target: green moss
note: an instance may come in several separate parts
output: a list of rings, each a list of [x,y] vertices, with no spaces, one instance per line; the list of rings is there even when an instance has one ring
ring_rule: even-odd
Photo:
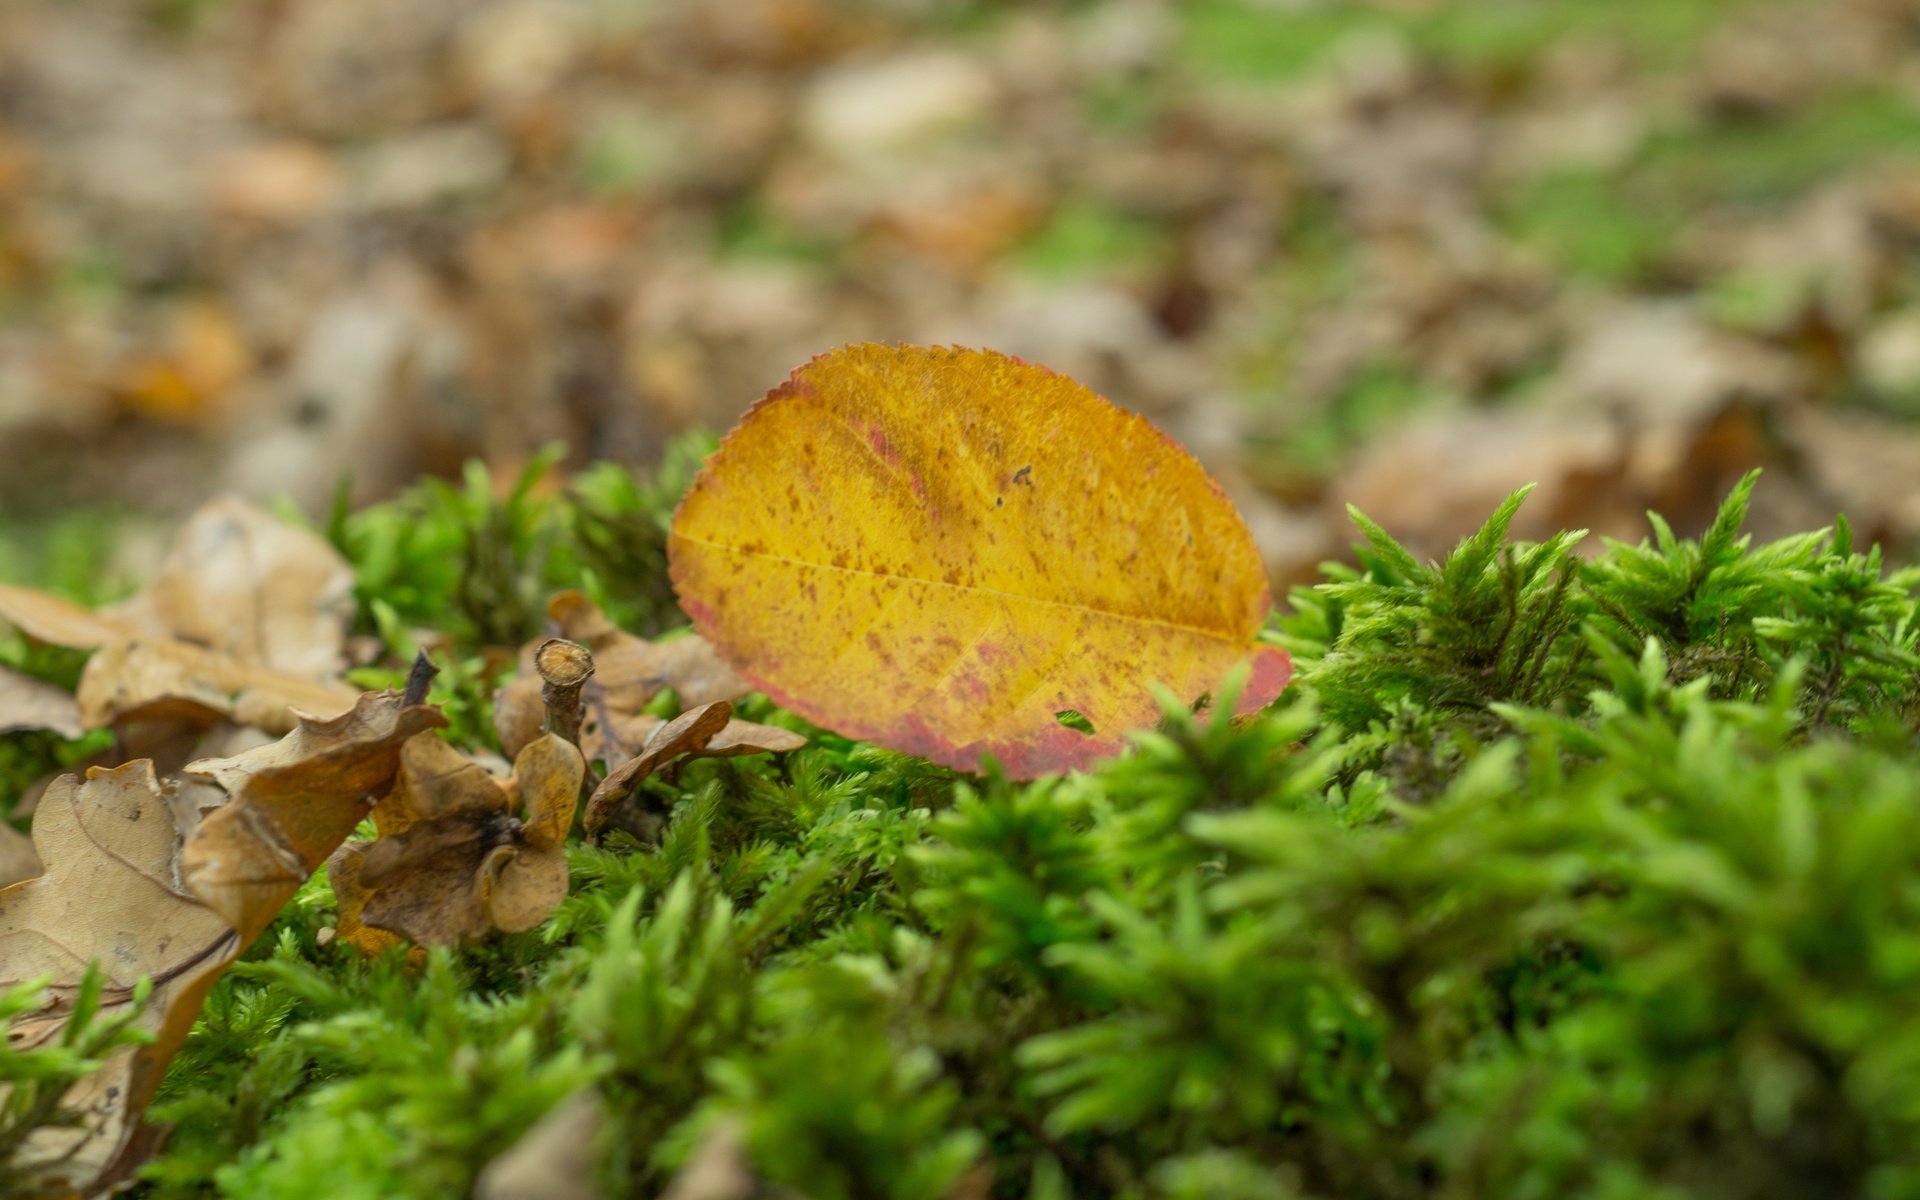
[[[564,1097],[590,1087],[606,1100],[601,1183],[609,1196],[657,1195],[706,1134],[726,1124],[772,1183],[819,1197],[923,1197],[975,1185],[996,1196],[1617,1196],[1920,1195],[1920,1025],[1910,999],[1920,980],[1920,570],[1891,570],[1844,525],[1761,545],[1741,533],[1752,478],[1697,541],[1653,521],[1649,538],[1576,557],[1577,531],[1529,545],[1506,537],[1521,492],[1442,562],[1421,562],[1360,514],[1356,559],[1293,597],[1270,633],[1294,651],[1299,682],[1257,720],[1232,722],[1232,685],[1200,716],[1178,705],[1126,755],[1064,780],[969,778],[825,733],[788,759],[709,760],[647,788],[669,818],[658,844],[572,850],[572,893],[542,930],[428,958],[366,961],[320,937],[333,905],[323,878],[309,882],[260,945],[216,987],[156,1110],[180,1127],[142,1186],[155,1198],[462,1195],[485,1162]],[[0,1058],[6,1079],[54,1064],[36,1051]],[[549,556],[578,555],[577,525],[558,522]],[[753,716],[798,724],[756,698]],[[376,530],[398,509],[358,515]]]

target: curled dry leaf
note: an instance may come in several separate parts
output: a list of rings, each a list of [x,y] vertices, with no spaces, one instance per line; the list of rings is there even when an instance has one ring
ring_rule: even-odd
[[[738,699],[752,688],[697,634],[655,644],[619,629],[582,592],[568,591],[556,594],[548,604],[549,625],[559,637],[586,647],[592,656],[593,675],[582,688],[583,713],[580,746],[588,759],[611,763],[628,758],[638,746],[627,727],[660,692],[671,687],[686,707]],[[501,691],[496,701],[495,724],[504,749],[510,756],[541,733],[545,717],[541,682],[533,658],[543,641],[528,644],[520,655],[520,676]]]
[[[1076,767],[1124,747],[1127,733],[1156,720],[1155,681],[1191,701],[1214,687],[1236,662],[1254,662],[1241,711],[1261,708],[1282,690],[1292,671],[1285,652],[1254,643],[1272,604],[1264,568],[1247,526],[1197,461],[1149,423],[1047,369],[988,351],[861,344],[818,357],[753,408],[709,460],[677,511],[668,546],[674,585],[695,626],[749,681],[785,706],[843,733],[972,771],[990,754],[1017,778]],[[1091,735],[1060,724],[1065,709],[1086,717]]]
[[[445,718],[433,707],[405,705],[399,693],[364,693],[351,711],[328,720],[302,716],[298,728],[279,741],[232,757],[199,760],[187,766],[187,774],[218,784],[231,799],[207,815],[182,852],[183,874],[191,891],[228,920],[249,941],[260,932],[292,894],[353,831],[379,797],[387,793],[398,770],[402,746],[414,735],[446,725]]]
[[[362,918],[370,894],[362,880],[366,852],[375,843],[367,841],[347,841],[327,860],[328,881],[336,900],[335,937],[366,955],[377,955],[392,947],[406,944],[406,939],[395,933],[366,925]]]
[[[620,763],[592,793],[582,823],[588,839],[596,843],[619,809],[639,784],[668,762],[681,757],[722,757],[791,751],[806,745],[806,738],[792,731],[732,719],[730,702],[718,701],[693,708],[670,721],[657,723],[638,754]]]
[[[435,736],[429,733],[412,739],[403,752],[399,786],[375,813],[382,835],[377,841],[348,843],[329,861],[329,876],[341,905],[340,937],[370,952],[390,943],[377,935],[384,930],[421,945],[449,945],[497,931],[518,932],[537,927],[566,895],[568,882],[564,843],[577,803],[585,767],[577,748],[554,734],[543,735],[519,751],[511,780],[497,780]]]
[[[236,498],[224,498],[203,508],[185,524],[161,571],[147,590],[124,604],[98,613],[30,589],[0,585],[0,618],[48,643],[97,651],[83,672],[76,696],[83,721],[89,728],[158,715],[188,716],[207,724],[224,717],[280,734],[295,726],[294,710],[334,715],[352,706],[356,692],[337,681],[351,612],[352,569],[326,542]]]

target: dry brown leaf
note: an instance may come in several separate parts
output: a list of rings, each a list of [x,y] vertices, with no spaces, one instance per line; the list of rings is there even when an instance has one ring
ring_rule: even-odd
[[[745,721],[734,717],[699,752],[699,757],[723,757],[792,751],[804,747],[808,740],[802,735],[783,728]],[[626,721],[616,722],[611,739],[596,731],[606,752],[604,761],[623,763],[647,750],[660,729],[671,722],[645,713]]]
[[[79,738],[85,731],[80,709],[74,697],[52,684],[0,667],[0,733],[24,730],[49,730],[66,739]]]
[[[54,978],[46,1007],[12,1026],[15,1044],[41,1045],[60,1036],[77,986],[90,961],[107,975],[101,1016],[113,1020],[131,1005],[135,985],[143,975],[153,981],[152,997],[139,1022],[156,1040],[114,1052],[103,1068],[68,1091],[63,1104],[84,1117],[78,1126],[45,1128],[33,1134],[13,1165],[29,1169],[37,1183],[93,1192],[124,1178],[145,1152],[138,1121],[171,1056],[189,1031],[207,989],[245,945],[228,923],[185,890],[178,871],[179,832],[150,763],[141,760],[110,770],[95,768],[86,777],[64,776],[49,787],[34,817],[34,840],[47,873],[0,892],[0,987],[47,974]]]
[[[369,893],[361,881],[366,851],[374,843],[361,841],[345,842],[327,861],[328,882],[335,895],[337,907],[334,936],[367,955],[376,955],[392,947],[405,944],[405,939],[394,933],[365,925],[362,916]]]
[[[200,719],[203,723],[217,717],[281,733],[292,727],[298,712],[334,714],[351,704],[354,692],[344,685],[303,678],[265,668],[182,641],[131,639],[106,643],[87,661],[76,696],[83,719],[88,728],[102,728],[125,719],[144,719],[162,715]]]
[[[730,702],[717,701],[691,709],[653,728],[638,754],[622,762],[592,791],[582,823],[588,840],[595,843],[639,784],[668,762],[679,757],[724,757],[796,750],[807,743],[803,736],[785,729],[732,720]]]
[[[331,679],[343,666],[346,631],[353,615],[352,567],[323,538],[286,522],[248,502],[232,496],[216,499],[198,510],[179,531],[158,576],[140,595],[108,612],[108,616],[274,670],[314,679]]]
[[[260,932],[303,881],[328,859],[391,786],[399,766],[401,747],[411,736],[446,725],[438,709],[406,705],[400,693],[365,693],[350,712],[328,720],[302,716],[298,727],[279,742],[227,758],[200,760],[188,765],[187,774],[215,782],[231,796],[227,804],[208,815],[182,852],[182,866],[190,890],[229,920],[247,942]]]
[[[351,713],[325,722],[309,718],[280,742],[196,767],[228,791],[229,801],[202,818],[204,792],[159,784],[149,760],[62,777],[49,786],[34,816],[33,841],[46,873],[0,891],[0,988],[43,975],[54,979],[45,1009],[15,1023],[9,1036],[36,1045],[61,1034],[79,981],[91,961],[107,974],[103,1015],[129,1007],[140,977],[152,980],[153,996],[138,1020],[155,1040],[114,1052],[102,1070],[71,1088],[62,1103],[83,1116],[78,1125],[40,1130],[14,1165],[25,1163],[40,1182],[95,1194],[116,1184],[151,1151],[155,1138],[139,1117],[215,979],[271,921],[289,897],[391,785],[402,740],[445,721],[438,712],[385,693],[364,695]]]
[[[194,718],[204,725],[224,717],[279,733],[295,727],[294,710],[331,715],[352,707],[356,691],[337,681],[351,612],[351,569],[325,542],[241,500],[226,498],[207,505],[184,525],[161,572],[146,591],[127,602],[98,613],[30,589],[0,586],[0,617],[42,642],[96,651],[83,673],[77,693],[82,721],[90,728],[160,715]]]
[[[403,753],[400,783],[376,820],[384,832],[378,841],[348,843],[329,861],[329,875],[341,907],[340,937],[364,948],[379,948],[379,939],[359,934],[358,929],[387,930],[420,945],[449,945],[497,931],[519,932],[536,927],[566,895],[568,882],[564,843],[572,821],[585,768],[577,749],[556,735],[545,735],[520,750],[511,780],[498,781],[432,734],[413,738]]]

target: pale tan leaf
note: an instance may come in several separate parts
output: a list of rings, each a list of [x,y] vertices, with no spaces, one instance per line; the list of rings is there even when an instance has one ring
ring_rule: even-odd
[[[97,963],[108,980],[100,1017],[111,1021],[128,1008],[140,978],[152,979],[153,995],[139,1022],[155,1036],[150,1044],[116,1050],[101,1070],[70,1090],[62,1103],[83,1115],[77,1126],[46,1128],[34,1134],[12,1165],[35,1168],[41,1182],[90,1192],[125,1176],[147,1147],[138,1121],[169,1060],[187,1034],[207,989],[245,945],[228,923],[181,887],[177,858],[179,838],[162,788],[145,760],[58,779],[43,796],[34,821],[34,841],[46,873],[0,892],[0,988],[39,976],[53,976],[47,1008],[14,1024],[15,1042],[42,1043],[58,1037],[80,978],[90,963]]]
[[[351,708],[356,692],[337,681],[351,612],[351,570],[325,542],[242,501],[227,498],[206,506],[184,526],[160,575],[145,592],[100,614],[30,589],[0,586],[0,618],[40,641],[95,652],[83,674],[76,696],[83,722],[92,729],[124,721],[171,717],[207,726],[224,717],[278,733],[295,727],[294,710],[331,716]]]
[[[346,631],[353,613],[352,567],[322,538],[276,517],[248,501],[230,495],[212,501],[196,512],[179,531],[160,573],[141,594],[108,614],[149,632],[162,633],[274,671],[316,679],[332,677],[342,668]]]
[[[78,702],[64,690],[46,682],[0,667],[0,733],[22,730],[48,730],[68,739],[79,738],[85,731]]]
[[[42,866],[30,839],[15,831],[11,825],[0,820],[0,890],[41,874]]]
[[[298,712],[332,717],[350,710],[358,693],[347,685],[289,675],[182,642],[162,640],[118,640],[101,646],[84,668],[76,697],[84,721],[89,728],[102,728],[126,718],[161,715],[189,716],[198,713],[205,724],[225,718],[280,734],[295,727]]]

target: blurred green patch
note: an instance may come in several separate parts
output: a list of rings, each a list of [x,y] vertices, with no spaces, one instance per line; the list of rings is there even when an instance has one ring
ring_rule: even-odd
[[[597,120],[585,131],[578,151],[575,171],[582,185],[592,192],[602,195],[620,195],[634,192],[660,172],[661,165],[678,151],[670,136],[637,114],[622,114]]]
[[[766,212],[755,203],[742,203],[729,207],[721,213],[717,231],[717,255],[723,258],[770,260],[812,265],[825,265],[833,259],[836,249],[831,239],[799,230]]]
[[[123,510],[108,508],[79,509],[49,513],[43,516],[10,516],[0,523],[0,582],[31,585],[90,606],[127,596],[134,590],[133,581],[111,567],[111,557],[128,515]]]
[[[1580,277],[1623,285],[1645,275],[1663,253],[1675,223],[1623,199],[1620,179],[1608,172],[1581,170],[1549,173],[1520,186],[1500,207],[1502,220],[1513,237],[1546,253],[1557,266]]]
[[[1111,135],[1141,135],[1148,131],[1163,109],[1162,95],[1154,88],[1136,79],[1104,78],[1093,81],[1082,96],[1083,111],[1088,124],[1095,132]]]
[[[1423,12],[1396,12],[1362,2],[1292,5],[1241,0],[1199,0],[1184,7],[1181,60],[1204,78],[1259,82],[1286,79],[1319,67],[1329,52],[1351,36],[1367,33],[1398,34],[1413,51],[1459,66],[1522,65],[1553,44],[1575,37],[1611,39],[1649,65],[1670,65],[1683,59],[1698,41],[1733,12],[1762,0],[1483,0],[1438,4]]]
[[[1120,272],[1154,264],[1164,255],[1168,245],[1168,232],[1156,222],[1085,200],[1070,200],[1057,207],[1050,217],[1017,251],[1014,259],[1020,268],[1032,274],[1051,277]]]
[[[1259,471],[1285,477],[1318,477],[1347,457],[1374,434],[1432,400],[1434,388],[1413,369],[1397,362],[1378,362],[1363,369],[1324,405],[1309,413],[1298,413],[1250,441],[1249,455]]]
[[[1633,200],[1679,217],[1690,216],[1697,206],[1716,204],[1767,206],[1813,188],[1876,158],[1920,159],[1920,105],[1891,88],[1865,90],[1817,98],[1777,119],[1728,122],[1701,129],[1656,134],[1648,143],[1630,179]]]

